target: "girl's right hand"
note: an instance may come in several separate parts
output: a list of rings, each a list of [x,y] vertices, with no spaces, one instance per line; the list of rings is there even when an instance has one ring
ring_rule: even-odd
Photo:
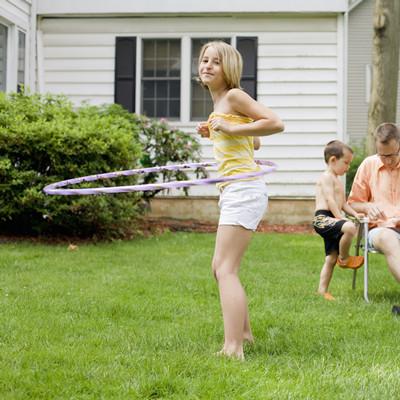
[[[197,125],[196,129],[198,134],[199,134],[203,137],[208,138],[210,137],[210,134],[208,126],[208,122],[201,122]]]

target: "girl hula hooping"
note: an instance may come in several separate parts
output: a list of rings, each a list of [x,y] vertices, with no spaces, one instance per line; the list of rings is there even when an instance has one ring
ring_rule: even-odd
[[[213,101],[214,109],[207,121],[198,124],[197,131],[201,136],[210,138],[213,142],[213,148],[219,174],[223,176],[254,172],[260,168],[254,160],[254,149],[260,146],[259,136],[266,136],[283,131],[285,127],[279,117],[268,108],[253,99],[241,89],[240,84],[242,69],[242,59],[240,53],[230,45],[221,41],[212,41],[204,45],[200,52],[198,71],[200,83],[209,90]],[[222,182],[216,185],[220,191],[219,207],[220,215],[212,264],[212,269],[218,285],[224,325],[224,344],[219,354],[244,360],[243,341],[254,342],[250,325],[246,295],[238,276],[241,260],[250,242],[252,234],[256,229],[266,210],[268,201],[267,189],[264,180],[259,176],[231,182]]]

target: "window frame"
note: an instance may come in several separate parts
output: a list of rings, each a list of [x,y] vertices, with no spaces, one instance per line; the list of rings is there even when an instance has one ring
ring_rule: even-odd
[[[0,23],[3,28],[4,26],[6,39],[5,41],[4,62],[2,59],[2,61],[4,65],[4,71],[1,72],[4,73],[4,80],[3,84],[4,86],[4,90],[0,90],[0,91],[7,92],[8,86],[8,82],[9,70],[8,72],[9,64],[9,53],[8,55],[9,49],[9,26],[6,24],[0,19]]]
[[[28,77],[27,70],[28,66],[27,59],[28,54],[27,51],[28,44],[27,39],[27,32],[21,28],[17,28],[16,30],[17,40],[17,46],[16,53],[17,51],[16,76],[16,89],[19,93],[21,87],[20,84],[19,77],[20,57],[20,34],[24,34],[24,44],[23,65],[23,84],[25,88],[27,85],[27,75]]]
[[[24,56],[25,86],[28,86],[30,82],[29,59],[29,43],[30,38],[29,36],[28,27],[20,21],[14,21],[6,19],[4,16],[0,16],[0,23],[7,28],[7,40],[6,63],[6,75],[5,92],[16,92],[18,84],[18,75],[19,41],[19,32],[25,33],[25,52]]]

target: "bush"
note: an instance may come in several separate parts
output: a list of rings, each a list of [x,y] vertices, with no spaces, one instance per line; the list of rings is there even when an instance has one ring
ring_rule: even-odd
[[[116,115],[124,117],[137,127],[140,133],[139,138],[142,148],[142,156],[140,160],[141,166],[146,168],[150,167],[163,166],[169,164],[178,164],[192,162],[199,162],[201,159],[201,146],[196,138],[190,134],[174,128],[170,127],[165,119],[152,119],[142,115],[133,114],[126,111],[118,105],[114,104],[103,107],[103,112],[109,115]],[[177,171],[165,171],[143,175],[141,179],[140,183],[145,184],[153,183],[159,181],[186,180],[190,179],[187,173],[183,170]],[[143,199],[148,201],[157,194],[161,190],[143,192]],[[198,168],[195,172],[196,177],[206,177],[207,174],[204,168]],[[184,192],[188,195],[188,188],[183,188]]]
[[[8,95],[0,92],[0,229],[7,232],[26,233],[50,233],[54,232],[73,235],[109,237],[119,236],[128,229],[139,212],[140,194],[128,194],[85,196],[47,196],[42,192],[43,186],[56,181],[103,172],[135,168],[138,164],[141,157],[141,147],[138,140],[139,133],[137,127],[124,117],[117,114],[111,115],[100,108],[92,106],[83,106],[76,111],[66,97],[47,95],[27,95],[23,93]],[[124,177],[124,184],[136,184],[136,177]],[[111,180],[108,185],[116,185],[119,181]]]
[[[354,152],[352,161],[349,170],[346,175],[346,192],[347,196],[350,193],[353,181],[356,174],[358,168],[361,163],[367,156],[367,155],[364,143],[360,145],[355,145],[351,146]]]

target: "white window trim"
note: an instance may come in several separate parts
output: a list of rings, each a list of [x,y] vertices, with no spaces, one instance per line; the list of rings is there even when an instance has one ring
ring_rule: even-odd
[[[0,23],[7,27],[7,34],[6,71],[6,75],[5,92],[17,92],[18,68],[18,35],[19,31],[25,33],[25,86],[27,83],[27,68],[29,67],[28,50],[28,43],[29,38],[28,33],[25,28],[18,25],[0,16]]]
[[[190,120],[191,110],[191,39],[202,38],[213,35],[212,33],[202,32],[201,33],[187,34],[175,33],[177,34],[147,34],[137,35],[136,56],[136,78],[135,113],[140,114],[142,113],[142,43],[143,39],[181,39],[181,94],[180,115],[180,119],[173,121],[175,126],[195,126],[199,122]],[[228,32],[218,32],[218,36],[223,37],[229,37],[233,46],[236,47],[236,36]]]
[[[16,76],[17,81],[16,86],[18,83],[18,66],[19,58],[18,60],[19,54],[19,32],[25,34],[25,41],[24,68],[24,84],[25,88],[29,86],[29,76],[28,49],[28,32],[23,29],[19,28],[18,28],[16,33],[17,41],[17,78]]]

